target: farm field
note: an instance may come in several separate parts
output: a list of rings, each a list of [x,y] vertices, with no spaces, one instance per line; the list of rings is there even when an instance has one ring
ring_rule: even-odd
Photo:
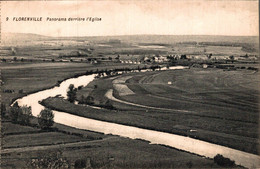
[[[71,135],[65,134],[61,132],[42,131],[36,128],[14,124],[9,122],[4,122],[2,125],[3,129],[2,132],[5,136],[2,140],[3,144],[2,147],[3,149],[10,148],[15,148],[20,147],[18,148],[25,147],[30,147],[42,145],[65,144],[71,142],[94,140],[92,139]],[[10,127],[12,127],[13,131],[14,132],[10,132]],[[19,132],[15,129],[19,128],[20,132]],[[29,132],[28,128],[32,129]],[[9,130],[9,133],[7,130],[7,133],[5,129]]]
[[[141,61],[146,56],[165,55],[184,54],[206,59],[206,55],[211,54],[218,59],[225,58],[231,55],[235,55],[235,57],[239,58],[239,56],[247,54],[254,55],[258,55],[258,37],[236,37],[214,36],[148,36],[150,35],[136,36],[94,37],[81,37],[75,38],[71,37],[63,38],[56,38],[38,35],[22,34],[7,34],[5,40],[10,41],[3,44],[7,46],[0,46],[0,57],[9,60],[24,60],[31,61],[39,60],[41,61],[46,60],[64,61],[68,62],[71,60],[89,62],[93,58],[101,60],[109,60],[109,57],[114,60],[119,54],[121,60]]]
[[[1,154],[2,160],[1,166],[4,168],[11,168],[19,166],[19,167],[24,168],[32,167],[33,161],[37,159],[43,159],[47,158],[54,159],[59,158],[67,161],[67,164],[73,167],[75,160],[85,160],[88,167],[95,168],[171,168],[187,168],[192,167],[199,168],[203,167],[212,168],[221,168],[210,159],[200,157],[195,155],[159,145],[151,145],[147,142],[140,140],[132,140],[115,136],[104,136],[103,134],[75,129],[71,129],[90,136],[94,135],[94,136],[102,138],[97,140],[84,142],[80,139],[81,141],[75,144],[63,144],[56,146],[45,146],[45,148],[38,150],[31,146],[31,150],[22,150],[24,151],[16,150]],[[68,130],[69,127],[63,126],[59,126],[57,127],[65,128]]]

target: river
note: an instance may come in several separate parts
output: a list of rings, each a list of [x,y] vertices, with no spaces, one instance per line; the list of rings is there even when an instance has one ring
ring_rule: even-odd
[[[236,164],[244,166],[248,168],[259,168],[259,156],[222,146],[191,138],[168,133],[150,130],[108,122],[81,117],[64,112],[57,111],[53,111],[55,115],[54,122],[77,128],[89,130],[106,134],[111,134],[129,138],[136,139],[136,138],[146,140],[151,142],[151,144],[160,144],[165,145],[196,154],[207,157],[212,158],[216,155],[220,154],[233,160],[237,163]],[[95,74],[91,75],[87,75],[81,76],[77,78],[72,78],[64,81],[58,86],[31,94],[24,97],[16,100],[20,106],[26,105],[31,107],[33,116],[37,116],[44,107],[38,103],[49,97],[54,97],[60,95],[66,99],[67,90],[70,84],[74,84],[75,88],[82,85],[85,86],[89,83],[94,80]],[[181,69],[180,67],[176,67],[176,69]],[[171,69],[175,69],[172,66]]]

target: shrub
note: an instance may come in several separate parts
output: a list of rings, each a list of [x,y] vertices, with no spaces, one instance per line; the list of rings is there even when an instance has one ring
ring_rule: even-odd
[[[75,161],[74,165],[75,169],[87,168],[86,167],[86,160],[82,159],[79,159]]]
[[[86,104],[93,105],[94,103],[94,98],[92,96],[88,96],[86,99]]]
[[[81,104],[85,104],[85,97],[82,95],[80,98],[78,103]]]
[[[219,154],[217,154],[214,158],[214,162],[221,166],[226,167],[231,167],[235,165],[235,162],[231,160],[228,158],[226,158]]]
[[[29,163],[27,163],[28,168],[43,168],[60,169],[64,169],[71,168],[70,162],[64,157],[62,157],[62,152],[60,151],[56,152],[52,152],[47,154],[42,155],[36,159],[32,159]]]
[[[80,90],[84,87],[82,85],[78,87],[78,90]]]
[[[42,110],[38,116],[38,123],[40,127],[40,128],[44,129],[48,129],[52,127],[54,123],[54,116],[53,112],[49,109],[46,108]]]
[[[110,100],[107,100],[104,105],[105,108],[110,109],[114,109],[114,108]]]

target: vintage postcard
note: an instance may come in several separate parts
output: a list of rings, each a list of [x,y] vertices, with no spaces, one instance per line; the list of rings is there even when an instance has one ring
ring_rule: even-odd
[[[260,168],[259,145],[259,0],[131,0],[91,0],[73,1],[63,0],[45,1],[0,1],[0,71],[1,125],[0,168],[6,169],[11,168],[130,168]]]

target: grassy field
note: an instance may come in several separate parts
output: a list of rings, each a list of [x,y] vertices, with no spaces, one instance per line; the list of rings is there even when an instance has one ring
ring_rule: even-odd
[[[2,132],[8,136],[4,136],[2,150],[8,150],[8,152],[1,152],[1,168],[8,168],[32,168],[32,161],[44,159],[48,159],[51,161],[56,158],[66,160],[66,163],[73,168],[76,160],[84,160],[89,168],[192,168],[199,168],[203,167],[210,168],[219,168],[219,166],[209,159],[174,149],[158,145],[151,145],[147,142],[140,140],[133,140],[116,136],[102,134],[73,128],[55,123],[55,127],[59,129],[59,132],[42,132],[36,128],[14,124],[5,121],[1,124],[4,128],[4,132]],[[71,135],[67,133],[76,133],[81,135],[79,136]],[[15,130],[19,128],[19,132]]]
[[[122,138],[115,136],[107,136],[104,139],[75,146],[66,146],[66,144],[62,145],[58,147],[42,150],[35,151],[35,150],[23,152],[13,152],[2,154],[2,168],[11,168],[19,166],[19,168],[27,168],[31,166],[29,165],[33,159],[43,159],[47,157],[52,157],[54,156],[59,158],[66,159],[71,166],[73,166],[75,161],[79,159],[86,160],[89,167],[94,168],[192,168],[199,168],[203,167],[208,168],[220,168],[212,160],[194,155],[174,149],[158,145],[151,145],[146,142],[138,140],[131,140],[126,138]],[[100,137],[104,137],[102,134],[94,133],[94,135],[99,135]],[[86,132],[91,135],[91,132],[85,131]],[[61,153],[57,155],[60,151]]]
[[[79,115],[97,119],[146,128],[189,136],[252,153],[257,153],[258,141],[258,122],[259,116],[258,111],[258,96],[259,90],[257,86],[258,82],[257,78],[258,74],[253,71],[244,70],[232,71],[224,71],[221,69],[198,69],[197,68],[184,70],[155,72],[148,72],[140,74],[126,74],[134,77],[126,81],[127,86],[137,94],[120,97],[115,91],[114,95],[119,98],[130,102],[155,107],[161,107],[173,110],[154,110],[150,108],[145,109],[140,107],[133,106],[115,102],[112,102],[113,106],[117,108],[117,111],[94,110],[90,110],[91,108],[84,109],[84,106],[76,105],[66,105],[58,98],[48,99],[45,103],[49,106],[72,113],[76,113],[76,110],[81,110]],[[113,88],[112,83],[113,79],[106,78],[93,81],[87,88],[89,92],[85,93],[84,88],[77,95],[89,95],[95,98],[100,103],[107,99],[104,96],[107,90]],[[97,90],[92,89],[94,85],[97,85]],[[179,112],[179,110],[183,110],[188,112]],[[171,81],[171,86],[167,83]]]

